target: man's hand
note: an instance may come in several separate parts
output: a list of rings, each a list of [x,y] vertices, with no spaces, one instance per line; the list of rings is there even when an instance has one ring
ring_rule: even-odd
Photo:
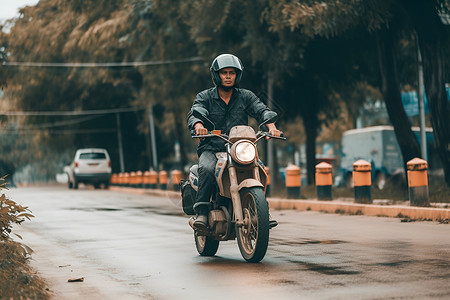
[[[281,131],[277,129],[274,123],[268,123],[270,124],[266,124],[266,125],[269,130],[269,134],[276,137],[280,137],[281,135]],[[270,139],[270,137],[266,137],[266,139]]]
[[[269,132],[272,136],[279,137],[281,136],[281,131],[277,129],[271,129],[273,130],[269,130]]]
[[[204,127],[202,123],[198,122],[194,125],[195,133],[197,135],[204,135],[208,134],[208,132],[206,128]]]

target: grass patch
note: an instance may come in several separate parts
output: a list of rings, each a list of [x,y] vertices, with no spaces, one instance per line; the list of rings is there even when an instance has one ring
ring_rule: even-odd
[[[29,257],[28,253],[24,255],[24,246],[20,243],[9,240],[0,242],[0,299],[49,299],[48,289],[47,289],[44,281],[40,279],[29,265],[28,263]]]

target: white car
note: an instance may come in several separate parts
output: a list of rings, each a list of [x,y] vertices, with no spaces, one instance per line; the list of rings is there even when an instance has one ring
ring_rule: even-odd
[[[89,184],[93,184],[95,188],[99,188],[102,183],[106,189],[109,187],[111,172],[111,161],[108,153],[106,149],[94,148],[90,148],[88,149],[81,149],[77,150],[73,161],[69,166],[64,167],[64,171],[68,177],[68,186],[70,190],[72,188],[77,189],[79,183]]]

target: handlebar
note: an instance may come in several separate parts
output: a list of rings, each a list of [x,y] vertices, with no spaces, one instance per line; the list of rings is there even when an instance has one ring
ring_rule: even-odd
[[[212,132],[214,131],[208,131],[208,134],[204,135],[197,135],[195,134],[195,130],[191,130],[191,137],[194,138],[201,138],[218,137],[223,139],[229,143],[228,136],[224,134],[216,134]],[[275,139],[286,140],[286,139],[283,132],[281,132],[281,136],[279,137],[271,135],[269,132],[263,132],[261,131],[257,133],[257,138],[255,142],[255,143],[259,140],[264,137],[267,137]]]
[[[228,136],[224,134],[217,134],[212,132],[214,131],[208,131],[208,134],[204,135],[197,135],[195,134],[195,130],[191,130],[191,137],[194,138],[200,138],[202,139],[210,137],[218,137],[222,139],[227,142],[231,142],[228,140]]]
[[[257,136],[260,135],[255,142],[256,142],[263,137],[267,137],[275,139],[286,140],[285,136],[284,138],[284,134],[281,130],[280,133],[280,137],[274,136],[272,135],[268,132],[261,132],[261,131],[257,133]]]

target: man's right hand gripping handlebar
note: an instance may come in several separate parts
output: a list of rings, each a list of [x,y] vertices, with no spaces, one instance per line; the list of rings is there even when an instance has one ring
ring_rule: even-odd
[[[204,127],[202,123],[199,122],[194,125],[195,133],[197,136],[202,135],[206,135],[208,134],[208,130]]]

